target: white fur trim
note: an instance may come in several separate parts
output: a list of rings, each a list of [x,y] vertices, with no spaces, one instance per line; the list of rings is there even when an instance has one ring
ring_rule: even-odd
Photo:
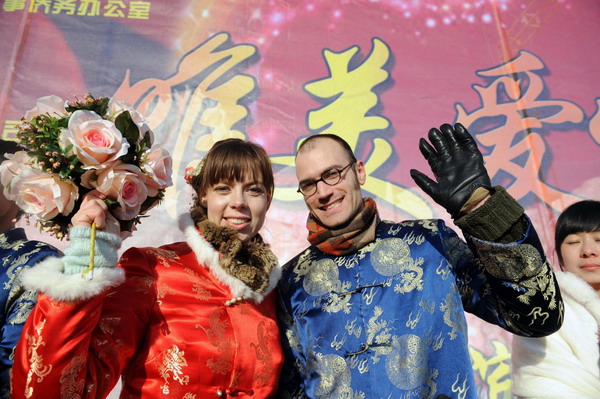
[[[567,272],[555,272],[564,303],[564,322],[559,331],[544,338],[513,337],[512,350],[513,393],[519,398],[536,399],[562,399],[567,398],[590,399],[600,398],[600,376],[598,342],[598,310],[600,306],[600,298],[591,286],[577,276]]]
[[[231,291],[233,296],[252,300],[257,303],[262,302],[267,294],[271,292],[276,286],[281,276],[282,271],[280,267],[276,267],[270,274],[270,283],[267,291],[263,294],[256,293],[249,287],[240,280],[228,274],[220,265],[219,258],[219,254],[209,242],[198,232],[190,214],[184,214],[179,217],[179,225],[186,238],[186,241],[195,254],[199,264],[205,267],[211,271],[219,281],[226,285]]]
[[[565,292],[577,302],[585,307],[595,319],[598,324],[600,324],[600,298],[598,294],[591,286],[578,276],[568,272],[555,272],[561,292]]]
[[[54,300],[65,301],[69,302],[89,299],[101,293],[111,286],[115,286],[121,284],[125,279],[124,271],[120,268],[96,268],[93,272],[93,279],[84,279],[81,274],[68,275],[63,273],[63,264],[61,258],[51,257],[24,271],[21,278],[24,286],[30,289],[36,290],[43,293]]]

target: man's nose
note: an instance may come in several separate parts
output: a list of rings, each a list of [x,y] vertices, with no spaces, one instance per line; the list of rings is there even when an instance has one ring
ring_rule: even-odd
[[[316,190],[315,194],[317,197],[321,197],[328,196],[331,194],[333,186],[331,186],[327,184],[323,181],[321,180],[316,183]]]

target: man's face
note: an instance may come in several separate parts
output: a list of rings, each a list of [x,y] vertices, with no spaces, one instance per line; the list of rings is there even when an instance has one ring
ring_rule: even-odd
[[[365,183],[366,175],[363,162],[359,161],[342,171],[340,182],[332,186],[328,185],[322,181],[318,182],[315,194],[303,197],[310,212],[325,226],[331,229],[343,225],[352,219],[363,208],[363,201],[360,186]],[[309,148],[304,148],[296,156],[296,174],[299,182],[318,180],[324,172],[333,168],[342,169],[351,161],[341,145],[329,138],[321,138],[314,141]]]

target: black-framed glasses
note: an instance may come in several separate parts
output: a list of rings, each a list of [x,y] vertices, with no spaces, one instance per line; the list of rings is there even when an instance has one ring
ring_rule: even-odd
[[[304,181],[299,184],[297,192],[302,194],[305,196],[310,196],[314,194],[317,190],[317,184],[321,181],[330,186],[333,186],[339,183],[342,179],[342,173],[349,167],[355,163],[355,161],[353,161],[341,169],[337,168],[332,168],[327,170],[322,173],[320,178],[315,180],[310,180]]]

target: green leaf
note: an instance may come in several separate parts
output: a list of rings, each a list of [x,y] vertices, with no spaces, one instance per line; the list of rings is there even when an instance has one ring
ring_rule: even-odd
[[[118,202],[118,201],[111,199],[108,198],[104,199],[104,201],[109,208],[109,209],[113,209],[120,206]]]
[[[58,127],[63,128],[67,128],[68,126],[69,116],[65,116],[57,120],[57,123]]]
[[[125,111],[119,114],[115,120],[115,125],[117,128],[127,140],[129,142],[130,146],[135,148],[135,144],[137,143],[139,136],[139,129],[133,121],[129,112]]]
[[[149,131],[145,133],[142,141],[140,144],[141,148],[150,148],[152,143],[151,142],[150,133]]]
[[[99,100],[96,100],[97,106],[97,107],[95,111],[98,115],[103,116],[107,113],[108,105],[110,100],[108,97],[104,97]]]
[[[97,99],[93,97],[90,93],[85,95],[83,100],[78,100],[74,102],[70,102],[65,108],[67,112],[72,113],[78,110],[86,110],[94,112],[102,117],[106,115],[110,98],[102,97]]]

